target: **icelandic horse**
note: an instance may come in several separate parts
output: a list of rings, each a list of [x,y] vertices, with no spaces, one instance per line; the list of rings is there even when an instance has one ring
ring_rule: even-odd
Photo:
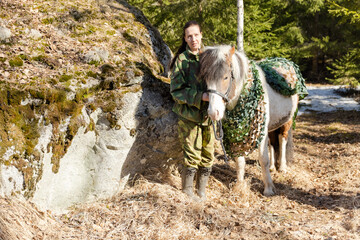
[[[209,100],[208,115],[214,121],[219,121],[224,118],[226,109],[231,111],[235,107],[240,97],[243,88],[248,80],[251,64],[245,54],[237,51],[232,46],[222,45],[223,46],[206,47],[200,54],[200,67],[198,77],[206,82],[209,95]],[[279,147],[278,158],[279,162],[277,170],[282,171],[286,171],[286,146],[288,141],[292,141],[291,129],[293,117],[297,109],[299,97],[297,93],[290,96],[285,96],[276,91],[267,83],[264,72],[257,64],[253,63],[260,79],[263,90],[263,110],[266,115],[263,126],[263,136],[258,145],[259,149],[259,159],[262,171],[262,177],[264,184],[264,188],[263,195],[268,196],[275,194],[275,188],[271,177],[270,170],[275,170],[275,156],[274,143],[278,142]],[[237,184],[244,185],[245,163],[244,153],[235,159],[237,174]],[[270,159],[269,157],[268,146],[270,146]],[[269,136],[271,139],[271,146],[269,143]]]

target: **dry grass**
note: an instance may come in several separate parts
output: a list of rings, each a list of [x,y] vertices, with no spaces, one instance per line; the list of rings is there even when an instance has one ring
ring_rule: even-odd
[[[247,185],[241,189],[235,187],[235,169],[232,161],[229,167],[218,161],[215,165],[207,192],[208,200],[204,203],[191,202],[180,190],[180,176],[176,169],[165,171],[158,169],[151,169],[135,177],[131,184],[121,193],[113,198],[78,206],[66,214],[60,215],[39,212],[32,204],[14,199],[1,199],[0,222],[0,238],[5,240],[10,239],[360,239],[360,112],[321,113],[302,116],[298,118],[296,130],[294,134],[295,148],[295,160],[286,174],[272,173],[277,190],[277,196],[267,198],[261,194],[263,187],[260,168],[256,160],[256,152],[247,158],[246,175]]]

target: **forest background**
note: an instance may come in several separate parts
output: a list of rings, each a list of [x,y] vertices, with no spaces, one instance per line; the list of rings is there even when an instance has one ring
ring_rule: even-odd
[[[284,57],[290,59],[299,65],[304,76],[308,82],[317,83],[329,83],[347,85],[351,87],[355,87],[360,84],[360,1],[350,0],[244,0],[244,50],[249,58],[257,60],[268,57]],[[174,53],[180,44],[184,24],[190,20],[196,20],[201,24],[203,33],[203,43],[207,45],[230,44],[236,46],[237,22],[237,0],[129,0],[128,2],[140,8],[153,25],[158,28],[163,38]]]

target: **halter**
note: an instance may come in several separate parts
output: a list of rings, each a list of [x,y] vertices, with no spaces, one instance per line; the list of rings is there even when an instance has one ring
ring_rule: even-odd
[[[224,155],[224,160],[227,165],[228,163],[228,159],[225,148],[223,142],[223,133],[222,124],[221,120],[217,121],[216,121],[218,129],[216,129],[215,124],[213,120],[211,120],[212,122],[213,129],[215,136],[216,140],[220,141]],[[229,85],[227,90],[224,94],[216,90],[210,89],[209,89],[205,92],[213,93],[218,95],[222,97],[226,104],[227,103],[230,101],[229,96],[234,78],[232,68],[231,66],[231,76]]]
[[[224,94],[216,90],[210,89],[209,89],[205,92],[216,94],[222,97],[225,102],[228,103],[230,101],[229,96],[231,89],[234,78],[232,68],[231,66],[231,76],[229,85],[227,90]]]

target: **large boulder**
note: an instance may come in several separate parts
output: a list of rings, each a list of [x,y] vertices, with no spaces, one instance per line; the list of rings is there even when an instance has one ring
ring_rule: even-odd
[[[169,80],[167,76],[171,52],[159,35],[139,10],[122,1],[81,0],[65,6],[56,0],[26,1],[5,0],[0,2],[3,28],[11,29],[11,36],[0,44],[0,196],[15,195],[23,196],[33,202],[40,208],[55,211],[63,211],[75,204],[112,196],[120,191],[125,185],[130,177],[151,167],[164,167],[172,159],[178,159],[181,155],[177,138],[176,117],[171,111],[172,101],[169,91]]]

